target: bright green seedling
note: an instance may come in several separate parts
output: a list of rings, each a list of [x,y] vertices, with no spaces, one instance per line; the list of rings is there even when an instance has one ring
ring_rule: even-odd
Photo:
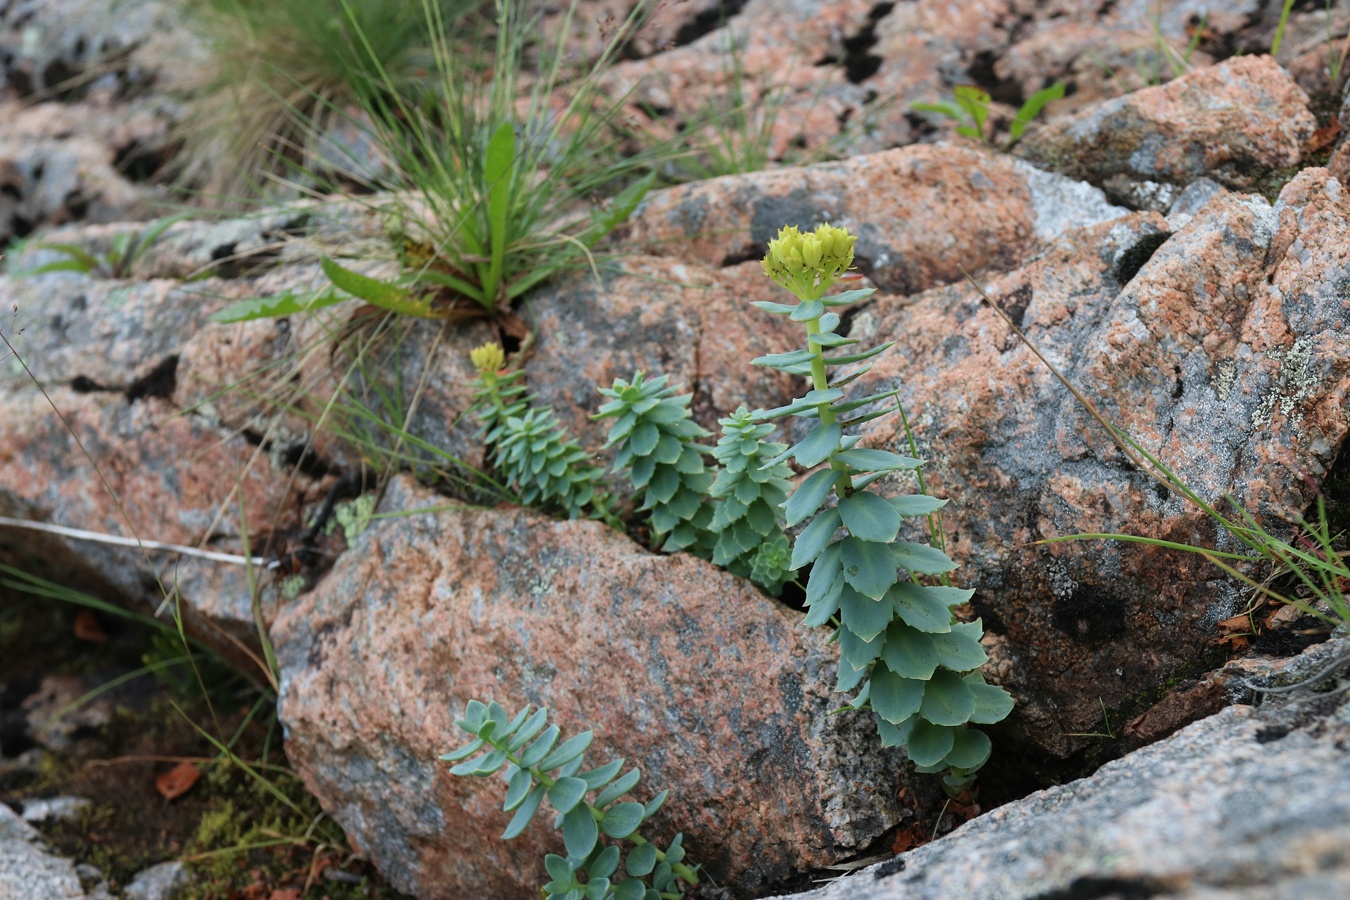
[[[766,464],[773,465],[791,457],[811,472],[785,503],[787,526],[807,522],[794,543],[790,567],[812,566],[806,590],[807,625],[834,625],[841,654],[837,690],[858,692],[850,707],[872,709],[885,746],[903,746],[922,772],[948,771],[947,788],[961,790],[990,755],[989,737],[967,725],[996,723],[1010,712],[1013,699],[1001,688],[986,684],[976,670],[988,660],[981,644],[982,624],[957,622],[951,609],[967,601],[974,592],[926,582],[955,570],[955,564],[940,548],[900,538],[904,518],[928,518],[947,502],[921,493],[885,498],[867,488],[891,472],[918,471],[923,461],[884,450],[857,448],[859,437],[844,430],[898,410],[895,390],[847,400],[843,387],[869,370],[869,361],[892,345],[852,350],[857,341],[838,333],[839,309],[871,296],[873,288],[826,295],[852,264],[854,238],[845,229],[824,225],[805,235],[792,226],[781,230],[763,261],[765,274],[798,297],[797,304],[757,302],[755,306],[804,325],[807,339],[804,349],[757,358],[754,364],[810,377],[812,390],[786,406],[754,414],[758,421],[794,416],[816,422],[802,440]],[[867,363],[846,375],[830,377],[831,367]],[[832,493],[838,503],[825,506]]]
[[[55,272],[78,272],[108,279],[123,279],[129,276],[134,265],[172,225],[185,218],[186,213],[158,220],[142,232],[123,232],[116,235],[107,253],[94,254],[79,244],[54,242],[37,244],[35,248],[61,253],[65,258],[15,273],[20,277],[33,276]]]
[[[345,268],[326,256],[321,259],[321,267],[333,286],[319,291],[297,293],[289,291],[277,296],[247,298],[228,306],[209,317],[211,321],[223,323],[239,322],[315,311],[355,298],[393,313],[424,318],[447,318],[455,315],[450,308],[432,306],[432,296],[412,286],[407,275],[391,283],[372,278]]]
[[[615,418],[605,448],[617,448],[614,464],[615,472],[626,471],[634,488],[643,492],[642,511],[648,512],[655,542],[666,552],[688,549],[710,559],[716,538],[710,529],[714,510],[704,499],[713,482],[713,474],[705,466],[704,455],[710,449],[696,442],[710,435],[691,419],[689,395],[676,395],[675,389],[668,386],[668,375],[646,380],[639,371],[630,383],[616,378],[612,388],[598,389],[608,401],[600,407],[595,419]]]
[[[988,142],[985,131],[991,100],[987,92],[975,86],[964,85],[954,88],[954,100],[931,103],[917,103],[912,105],[912,110],[938,113],[963,123],[956,128],[957,133]],[[1051,101],[1061,99],[1065,93],[1065,85],[1060,81],[1035,93],[1027,99],[1015,115],[1009,126],[1010,131],[1009,148],[1020,139],[1029,125]]]
[[[471,358],[480,375],[475,381],[477,414],[483,426],[478,435],[490,449],[494,467],[521,496],[523,504],[556,511],[574,519],[590,514],[600,518],[608,517],[608,497],[599,489],[604,469],[590,463],[591,456],[566,434],[551,410],[531,408],[520,370],[504,370],[505,355],[498,344],[487,344],[472,351]]]
[[[774,430],[772,425],[755,423],[747,408],[741,407],[732,416],[719,421],[723,428],[723,434],[712,454],[722,467],[709,492],[718,502],[709,527],[717,535],[711,562],[751,580],[771,594],[778,594],[789,575],[790,550],[782,522],[781,509],[791,488],[791,471],[785,462],[765,466],[766,459],[781,455],[785,445],[763,441]]]
[[[503,810],[515,813],[501,838],[514,839],[530,824],[546,797],[556,814],[554,826],[562,830],[567,857],[550,854],[544,859],[550,881],[543,886],[543,896],[572,900],[679,900],[687,887],[698,886],[698,867],[686,864],[681,834],[663,851],[640,835],[637,830],[661,808],[669,794],[665,790],[646,804],[622,799],[637,785],[641,774],[635,767],[620,776],[622,758],[584,772],[584,755],[593,737],[589,730],[558,744],[559,726],[546,726],[548,714],[545,708],[532,712],[528,705],[512,718],[499,703],[470,700],[457,726],[475,736],[471,743],[438,758],[457,764],[450,769],[454,775],[488,777],[504,769],[507,787]],[[625,854],[620,875],[621,846],[601,844],[600,835],[631,843]]]

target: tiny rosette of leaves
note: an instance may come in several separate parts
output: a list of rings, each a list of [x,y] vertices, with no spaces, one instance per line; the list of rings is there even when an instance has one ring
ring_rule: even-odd
[[[590,455],[570,438],[551,410],[530,407],[519,371],[496,371],[482,368],[474,384],[477,413],[482,425],[477,435],[489,449],[493,467],[519,495],[525,505],[560,513],[574,519],[590,513],[598,517],[606,515],[607,499],[600,489],[604,469],[591,463]],[[491,363],[495,358],[485,354],[485,362]]]
[[[665,791],[645,804],[625,798],[641,778],[636,767],[624,771],[622,758],[588,770],[584,758],[593,736],[589,731],[560,742],[560,729],[547,724],[548,711],[527,706],[513,717],[499,703],[470,700],[457,725],[474,737],[469,743],[438,758],[454,764],[450,770],[454,775],[488,777],[501,773],[507,784],[503,809],[513,815],[502,837],[509,840],[524,832],[546,799],[555,812],[554,827],[561,829],[566,856],[548,855],[544,862],[550,879],[543,887],[544,896],[572,900],[642,900],[682,896],[684,887],[698,885],[697,866],[686,864],[681,834],[663,851],[642,837],[637,830],[661,808],[668,796]],[[603,844],[601,836],[630,842],[625,858],[619,846]]]
[[[805,523],[794,543],[790,565],[794,570],[811,564],[806,593],[807,625],[835,625],[841,655],[837,690],[858,692],[850,706],[872,709],[885,746],[903,746],[922,771],[950,770],[949,788],[970,776],[988,758],[990,742],[984,733],[966,726],[1000,721],[1012,709],[1011,697],[1001,688],[986,684],[976,670],[988,659],[981,646],[982,623],[957,623],[951,609],[969,599],[973,591],[923,583],[922,576],[943,576],[957,567],[940,549],[900,538],[903,519],[929,517],[946,502],[921,493],[885,498],[868,488],[890,472],[918,470],[923,461],[884,450],[857,448],[858,437],[843,431],[896,410],[894,390],[848,399],[843,388],[870,367],[870,360],[891,344],[860,351],[849,349],[856,341],[836,333],[840,318],[832,309],[867,298],[873,291],[862,288],[827,297],[806,296],[797,304],[757,303],[760,308],[804,323],[808,335],[805,349],[756,359],[754,364],[812,377],[812,390],[786,406],[754,414],[761,421],[791,416],[816,422],[800,441],[766,463],[771,466],[789,458],[814,471],[801,481],[784,505],[787,526]],[[830,377],[832,366],[865,364],[842,377]]]
[[[667,552],[688,549],[704,557],[711,557],[715,537],[710,530],[713,508],[704,499],[714,479],[703,458],[708,448],[696,442],[710,435],[691,419],[689,395],[679,395],[668,384],[668,376],[646,379],[641,371],[629,382],[617,378],[612,387],[598,389],[606,399],[594,418],[616,420],[610,429],[605,449],[615,448],[614,472],[626,471],[633,487],[644,493],[640,510],[648,513],[654,539]]]
[[[780,511],[791,488],[791,470],[784,462],[765,466],[767,458],[781,455],[786,445],[763,440],[774,430],[772,425],[756,423],[747,409],[741,406],[732,416],[719,420],[724,432],[712,454],[721,466],[709,494],[719,501],[713,514],[710,528],[717,535],[711,562],[749,579],[776,596],[789,574],[788,564],[790,557]]]

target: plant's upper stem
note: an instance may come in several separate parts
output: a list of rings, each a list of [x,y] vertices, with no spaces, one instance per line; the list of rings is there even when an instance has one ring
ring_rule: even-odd
[[[808,344],[809,350],[812,354],[811,373],[813,387],[817,390],[824,390],[828,388],[828,380],[822,346],[809,338],[813,335],[820,333],[819,318],[807,320]],[[853,491],[853,483],[846,466],[842,463],[831,458],[830,465],[838,475],[835,483],[837,492],[840,497],[850,496]],[[827,401],[817,405],[821,422],[826,425],[836,424],[837,416]]]

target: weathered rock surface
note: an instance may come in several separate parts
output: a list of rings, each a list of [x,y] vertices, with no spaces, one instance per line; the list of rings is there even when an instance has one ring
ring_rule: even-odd
[[[1350,776],[1344,747],[1350,739],[1350,704],[1342,691],[1324,697],[1307,693],[1262,707],[1234,706],[1190,726],[1169,739],[1110,763],[1088,778],[1031,795],[971,821],[944,838],[817,891],[793,896],[805,900],[918,900],[959,897],[971,900],[1028,900],[1032,898],[1165,896],[1198,900],[1320,900],[1350,893]]]
[[[520,839],[505,843],[493,837],[504,825],[500,783],[453,777],[435,757],[460,741],[453,720],[470,697],[544,705],[569,733],[594,728],[596,762],[621,755],[644,770],[643,792],[670,788],[673,798],[655,824],[658,834],[684,833],[690,850],[717,880],[751,890],[859,851],[901,818],[893,787],[900,768],[898,756],[882,751],[865,716],[830,716],[835,652],[819,632],[797,630],[796,616],[735,578],[689,556],[654,556],[598,522],[556,522],[522,510],[439,511],[372,524],[316,590],[284,609],[271,632],[282,670],[281,713],[289,758],[353,842],[399,887],[420,897],[527,896],[542,882],[541,854],[561,846],[544,813]],[[392,512],[440,506],[443,499],[396,478],[381,508]]]
[[[1203,546],[1229,546],[1203,514],[1135,469],[1105,433],[970,287],[954,285],[907,299],[883,298],[855,316],[851,334],[867,341],[898,340],[855,389],[864,394],[893,387],[900,391],[935,493],[953,500],[944,515],[950,547],[989,635],[992,669],[1019,701],[1008,727],[1046,752],[1069,754],[1101,725],[1102,707],[1133,716],[1130,702],[1170,678],[1203,669],[1218,637],[1215,623],[1238,612],[1233,587],[1200,557],[1129,544],[1087,541],[1038,547],[1039,540],[1078,533],[1130,532]],[[1345,302],[1350,194],[1323,170],[1309,169],[1287,185],[1274,209],[1258,196],[1219,193],[1169,237],[1170,226],[1155,214],[1141,214],[1081,232],[1025,268],[984,281],[987,292],[1099,409],[1211,504],[1230,493],[1272,529],[1299,518],[1335,458],[1346,434],[1345,395],[1350,386],[1350,323]],[[865,444],[908,449],[899,423],[883,418],[865,430]]]
[[[1197,70],[1163,86],[1149,88],[1090,107],[1080,113],[1033,129],[1015,150],[1021,157],[1104,187],[1113,196],[1137,208],[1166,209],[1175,193],[1168,186],[1183,186],[1204,175],[1235,188],[1265,187],[1270,174],[1296,166],[1317,125],[1303,90],[1270,57],[1244,56],[1210,68]]]
[[[0,900],[84,900],[87,895],[71,862],[52,855],[43,846],[38,832],[7,806],[0,802]]]
[[[714,179],[660,192],[643,203],[628,225],[628,237],[647,252],[724,265],[762,258],[764,245],[786,224],[809,228],[826,221],[850,228],[857,236],[857,268],[887,292],[906,294],[962,278],[962,268],[972,272],[1009,269],[1046,248],[1068,229],[1116,218],[1124,212],[1090,186],[1044,172],[981,147],[962,144],[914,146],[831,163]]]

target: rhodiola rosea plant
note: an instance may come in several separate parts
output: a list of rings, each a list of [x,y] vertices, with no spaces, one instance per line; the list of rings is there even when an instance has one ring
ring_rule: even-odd
[[[770,244],[761,266],[768,276],[795,296],[796,303],[756,302],[755,306],[803,325],[804,348],[754,359],[754,363],[810,378],[810,390],[784,407],[755,413],[759,421],[795,416],[815,423],[803,438],[766,465],[792,458],[810,472],[784,504],[788,527],[807,522],[793,543],[791,569],[812,566],[806,588],[807,625],[833,627],[840,649],[837,690],[859,690],[850,706],[873,711],[884,746],[903,746],[922,772],[948,771],[947,786],[962,788],[990,755],[990,739],[969,725],[997,723],[1011,711],[1012,699],[1003,688],[986,684],[977,669],[988,660],[981,644],[982,622],[958,622],[952,611],[974,594],[951,585],[947,575],[957,566],[940,548],[900,536],[905,518],[930,519],[946,503],[923,492],[921,460],[886,450],[858,448],[859,436],[846,430],[900,409],[894,389],[847,400],[844,387],[870,369],[870,360],[893,345],[889,343],[861,351],[848,348],[858,342],[839,333],[839,309],[868,298],[874,288],[829,293],[852,266],[855,237],[843,228],[823,225],[808,233],[786,226]],[[871,487],[892,472],[915,472],[920,492],[885,498]],[[846,374],[830,373],[839,366],[852,366]]]

